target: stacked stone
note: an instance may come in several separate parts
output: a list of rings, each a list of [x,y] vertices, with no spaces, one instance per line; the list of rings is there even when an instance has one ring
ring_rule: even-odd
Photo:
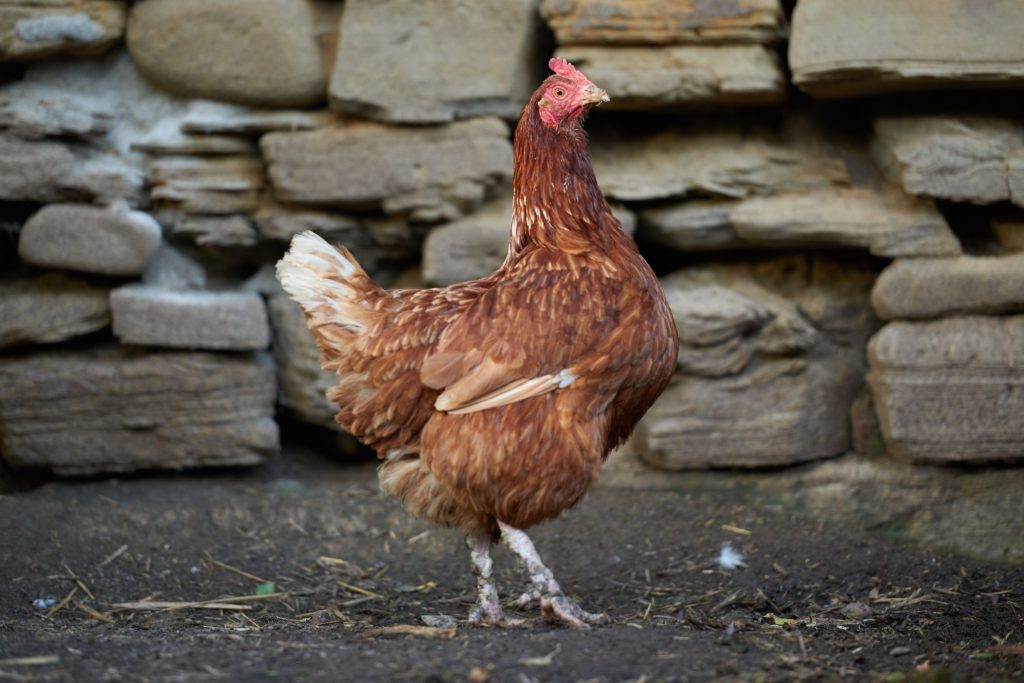
[[[301,313],[281,292],[270,270],[294,234],[308,229],[347,245],[382,284],[443,285],[488,274],[504,259],[510,213],[511,127],[552,52],[575,63],[613,97],[588,123],[596,173],[620,220],[662,272],[682,342],[676,379],[639,428],[634,444],[647,463],[664,468],[780,465],[844,453],[855,439],[849,415],[867,375],[888,449],[914,459],[1000,459],[1024,456],[1024,322],[1024,211],[1024,132],[1009,112],[992,111],[962,116],[880,107],[860,132],[787,89],[785,38],[793,84],[814,98],[836,99],[914,88],[1024,85],[1020,16],[1014,0],[969,7],[966,0],[944,0],[941,12],[925,2],[798,0],[790,29],[781,0],[345,0],[0,0],[0,61],[19,65],[0,72],[0,229],[18,236],[0,247],[0,455],[10,464],[73,473],[257,463],[279,448],[274,403],[306,423],[337,429],[325,392],[337,379],[321,370]],[[989,256],[966,255],[940,207],[986,205]]]

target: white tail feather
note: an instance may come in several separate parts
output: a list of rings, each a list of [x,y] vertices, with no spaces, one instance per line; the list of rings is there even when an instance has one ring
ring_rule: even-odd
[[[357,331],[363,328],[363,324],[358,318],[358,304],[352,301],[358,292],[346,281],[362,270],[356,262],[314,233],[307,231],[294,236],[288,251],[276,266],[276,275],[286,293],[303,308],[306,313],[317,318],[326,317],[330,319],[317,322],[329,322]]]

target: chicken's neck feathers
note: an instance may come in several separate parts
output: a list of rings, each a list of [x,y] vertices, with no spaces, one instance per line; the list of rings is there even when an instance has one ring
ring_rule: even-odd
[[[507,263],[531,244],[576,253],[610,248],[618,239],[621,229],[598,186],[582,129],[554,130],[540,120],[535,102],[532,98],[524,109],[515,133],[513,184],[513,212]]]

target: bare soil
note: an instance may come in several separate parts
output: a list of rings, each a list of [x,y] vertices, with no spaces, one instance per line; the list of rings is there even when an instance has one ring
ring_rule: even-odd
[[[987,681],[1024,680],[1024,570],[904,547],[856,528],[820,521],[777,506],[743,502],[721,493],[598,488],[579,507],[531,534],[565,589],[587,609],[607,611],[615,624],[583,632],[547,625],[530,612],[528,628],[490,631],[465,625],[474,590],[465,549],[457,535],[409,519],[396,503],[378,494],[372,464],[342,465],[299,451],[256,470],[72,482],[58,481],[0,497],[0,680],[31,681],[647,681],[790,681],[794,680]],[[517,595],[524,579],[506,552],[498,552],[497,574],[504,596]],[[726,541],[745,556],[747,566],[728,572],[715,562]],[[227,606],[174,605],[157,610],[140,601],[182,603],[214,600]],[[455,618],[456,627],[424,627],[424,615]],[[34,606],[33,600],[58,600],[46,610]]]

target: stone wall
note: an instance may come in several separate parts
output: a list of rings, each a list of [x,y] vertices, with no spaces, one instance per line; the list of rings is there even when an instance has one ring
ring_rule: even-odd
[[[682,341],[677,377],[636,432],[635,451],[653,468],[777,466],[883,444],[889,455],[919,461],[1015,460],[1024,457],[1024,124],[1014,89],[1024,87],[1024,16],[1016,0],[906,0],[677,0],[138,0],[0,0],[0,455],[7,464],[69,474],[258,463],[279,449],[281,417],[336,430],[324,391],[333,381],[320,370],[300,313],[278,288],[270,269],[295,233],[309,229],[348,246],[375,277],[391,287],[442,285],[487,274],[502,262],[510,213],[511,131],[519,110],[553,53],[574,61],[613,98],[588,121],[597,176],[624,224],[663,277]]]

